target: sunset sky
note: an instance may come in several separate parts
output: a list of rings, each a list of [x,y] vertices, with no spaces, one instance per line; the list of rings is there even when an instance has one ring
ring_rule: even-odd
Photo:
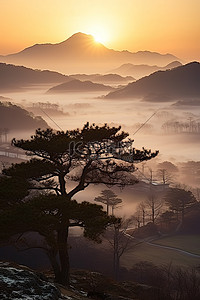
[[[21,50],[36,43],[57,43],[66,39],[76,32],[82,32],[93,35],[106,46],[118,50],[126,49],[130,51],[148,50],[164,53],[171,53],[181,58],[188,60],[200,60],[200,0],[55,0],[0,0],[0,18],[1,22],[0,39],[0,54],[7,54],[16,52]]]

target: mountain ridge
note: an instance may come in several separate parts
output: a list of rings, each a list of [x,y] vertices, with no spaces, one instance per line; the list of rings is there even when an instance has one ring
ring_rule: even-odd
[[[133,52],[127,51],[118,51],[105,47],[103,44],[95,42],[93,36],[82,33],[76,33],[67,39],[59,43],[53,44],[50,43],[38,44],[28,47],[16,53],[10,54],[6,56],[1,56],[0,58],[2,62],[18,64],[33,68],[49,69],[67,74],[73,73],[98,72],[106,72],[109,66],[115,68],[116,64],[129,62],[136,63],[156,63],[159,65],[166,65],[174,60],[178,60],[178,58],[171,54],[161,54],[156,52],[144,51]]]
[[[126,84],[135,80],[134,78],[130,77],[123,77],[119,75],[115,74],[108,74],[104,75],[100,74],[92,74],[88,75],[84,74],[76,74],[68,76],[54,71],[33,69],[22,66],[17,66],[10,64],[0,63],[0,91],[11,91],[15,90],[15,91],[27,88],[31,88],[32,85],[47,85],[51,84],[51,86],[64,83],[69,82],[75,79],[79,80],[80,82],[85,81],[90,81],[94,83],[105,84],[109,84],[115,83],[122,84]],[[102,89],[106,91],[112,90],[112,88],[107,88]]]
[[[51,84],[62,83],[71,80],[73,79],[68,76],[54,71],[44,70],[33,70],[33,69],[22,66],[16,66],[11,64],[1,63],[0,64],[0,90],[16,90],[29,86],[33,84],[47,84],[53,83]]]
[[[116,73],[122,76],[132,76],[137,79],[139,79],[145,76],[147,76],[154,72],[158,71],[159,70],[165,70],[173,68],[182,65],[182,63],[178,61],[174,61],[162,67],[160,67],[156,65],[152,65],[152,66],[144,64],[136,65],[129,63],[124,64],[117,68],[110,71]]]
[[[145,101],[164,102],[172,101],[182,99],[195,98],[200,96],[200,62],[192,62],[185,65],[174,68],[170,70],[162,71],[158,71],[148,76],[142,78],[132,83],[130,83],[125,87],[112,92],[104,97],[113,99],[122,98],[122,99],[127,98],[132,99],[137,98],[145,100]]]
[[[77,92],[82,92],[99,91],[109,91],[113,90],[113,88],[109,86],[97,83],[93,83],[92,81],[82,81],[75,79],[68,82],[63,83],[53,87],[48,90],[47,93],[58,93]]]

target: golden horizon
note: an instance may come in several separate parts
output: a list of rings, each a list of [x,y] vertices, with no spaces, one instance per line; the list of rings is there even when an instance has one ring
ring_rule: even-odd
[[[121,0],[117,1],[113,0],[108,1],[104,0],[91,4],[91,0],[80,0],[76,4],[71,0],[60,0],[56,3],[52,0],[46,0],[42,1],[36,0],[30,0],[6,1],[2,0],[0,13],[1,21],[5,26],[1,28],[0,39],[0,55],[6,55],[20,51],[35,44],[52,43],[58,43],[65,40],[77,32],[81,32],[93,35],[96,40],[109,48],[117,50],[127,50],[132,52],[143,51],[159,52],[163,54],[170,53],[184,60],[200,60],[200,47],[199,43],[200,33],[200,22],[199,18],[200,4],[200,0],[193,0],[192,2],[188,0],[167,1],[153,0],[149,1]]]

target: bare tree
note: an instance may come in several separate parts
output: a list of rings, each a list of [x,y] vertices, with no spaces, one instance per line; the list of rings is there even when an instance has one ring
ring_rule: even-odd
[[[144,226],[146,222],[146,212],[147,214],[146,206],[144,202],[142,202],[138,205],[140,206],[138,207],[142,214],[142,225]]]
[[[159,178],[161,178],[163,184],[168,184],[172,182],[172,175],[165,169],[159,169],[157,172],[157,176],[158,174]]]
[[[9,129],[7,128],[0,128],[0,143],[4,143],[2,142],[7,143],[8,141],[8,137]]]
[[[149,180],[151,184],[153,181],[153,172],[152,168],[149,168],[149,177],[150,175]]]
[[[142,220],[141,211],[139,209],[137,209],[133,216],[133,220],[135,221],[135,224],[138,229],[139,227],[140,229]]]
[[[141,223],[143,227],[144,226],[146,222],[147,211],[147,207],[145,203],[143,202],[141,202],[137,207],[134,216],[133,216],[137,223],[137,225],[138,229],[141,225]]]
[[[118,220],[110,227],[110,230],[107,230],[105,237],[104,235],[105,238],[109,243],[112,249],[113,253],[113,268],[114,276],[116,280],[119,280],[120,263],[120,259],[125,252],[129,250],[138,243],[135,243],[133,237],[126,232],[128,228],[132,223],[134,219],[128,219],[124,220],[120,219],[116,219]]]
[[[151,190],[150,191],[148,197],[145,202],[146,206],[147,209],[149,213],[150,219],[153,222],[151,223],[155,223],[155,221],[161,213],[162,211],[163,203],[163,199],[156,194],[157,193]]]

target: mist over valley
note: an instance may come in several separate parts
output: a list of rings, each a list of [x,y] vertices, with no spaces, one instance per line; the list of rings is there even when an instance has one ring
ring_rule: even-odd
[[[0,256],[2,260],[13,261],[44,272],[47,277],[58,283],[59,290],[71,299],[121,299],[156,300],[174,300],[176,293],[181,295],[177,300],[190,300],[180,283],[183,277],[186,283],[200,282],[199,266],[200,262],[199,226],[200,210],[200,63],[194,59],[186,60],[172,53],[143,50],[133,51],[112,49],[95,40],[91,34],[78,32],[59,43],[37,43],[11,54],[0,55],[0,239]],[[104,276],[111,276],[115,283],[99,284]],[[0,271],[10,273],[3,269],[11,267],[9,262],[6,267],[0,264]],[[188,288],[188,295],[192,295],[192,288]],[[197,300],[200,293],[197,287],[196,292]],[[82,279],[92,275],[91,280]]]

